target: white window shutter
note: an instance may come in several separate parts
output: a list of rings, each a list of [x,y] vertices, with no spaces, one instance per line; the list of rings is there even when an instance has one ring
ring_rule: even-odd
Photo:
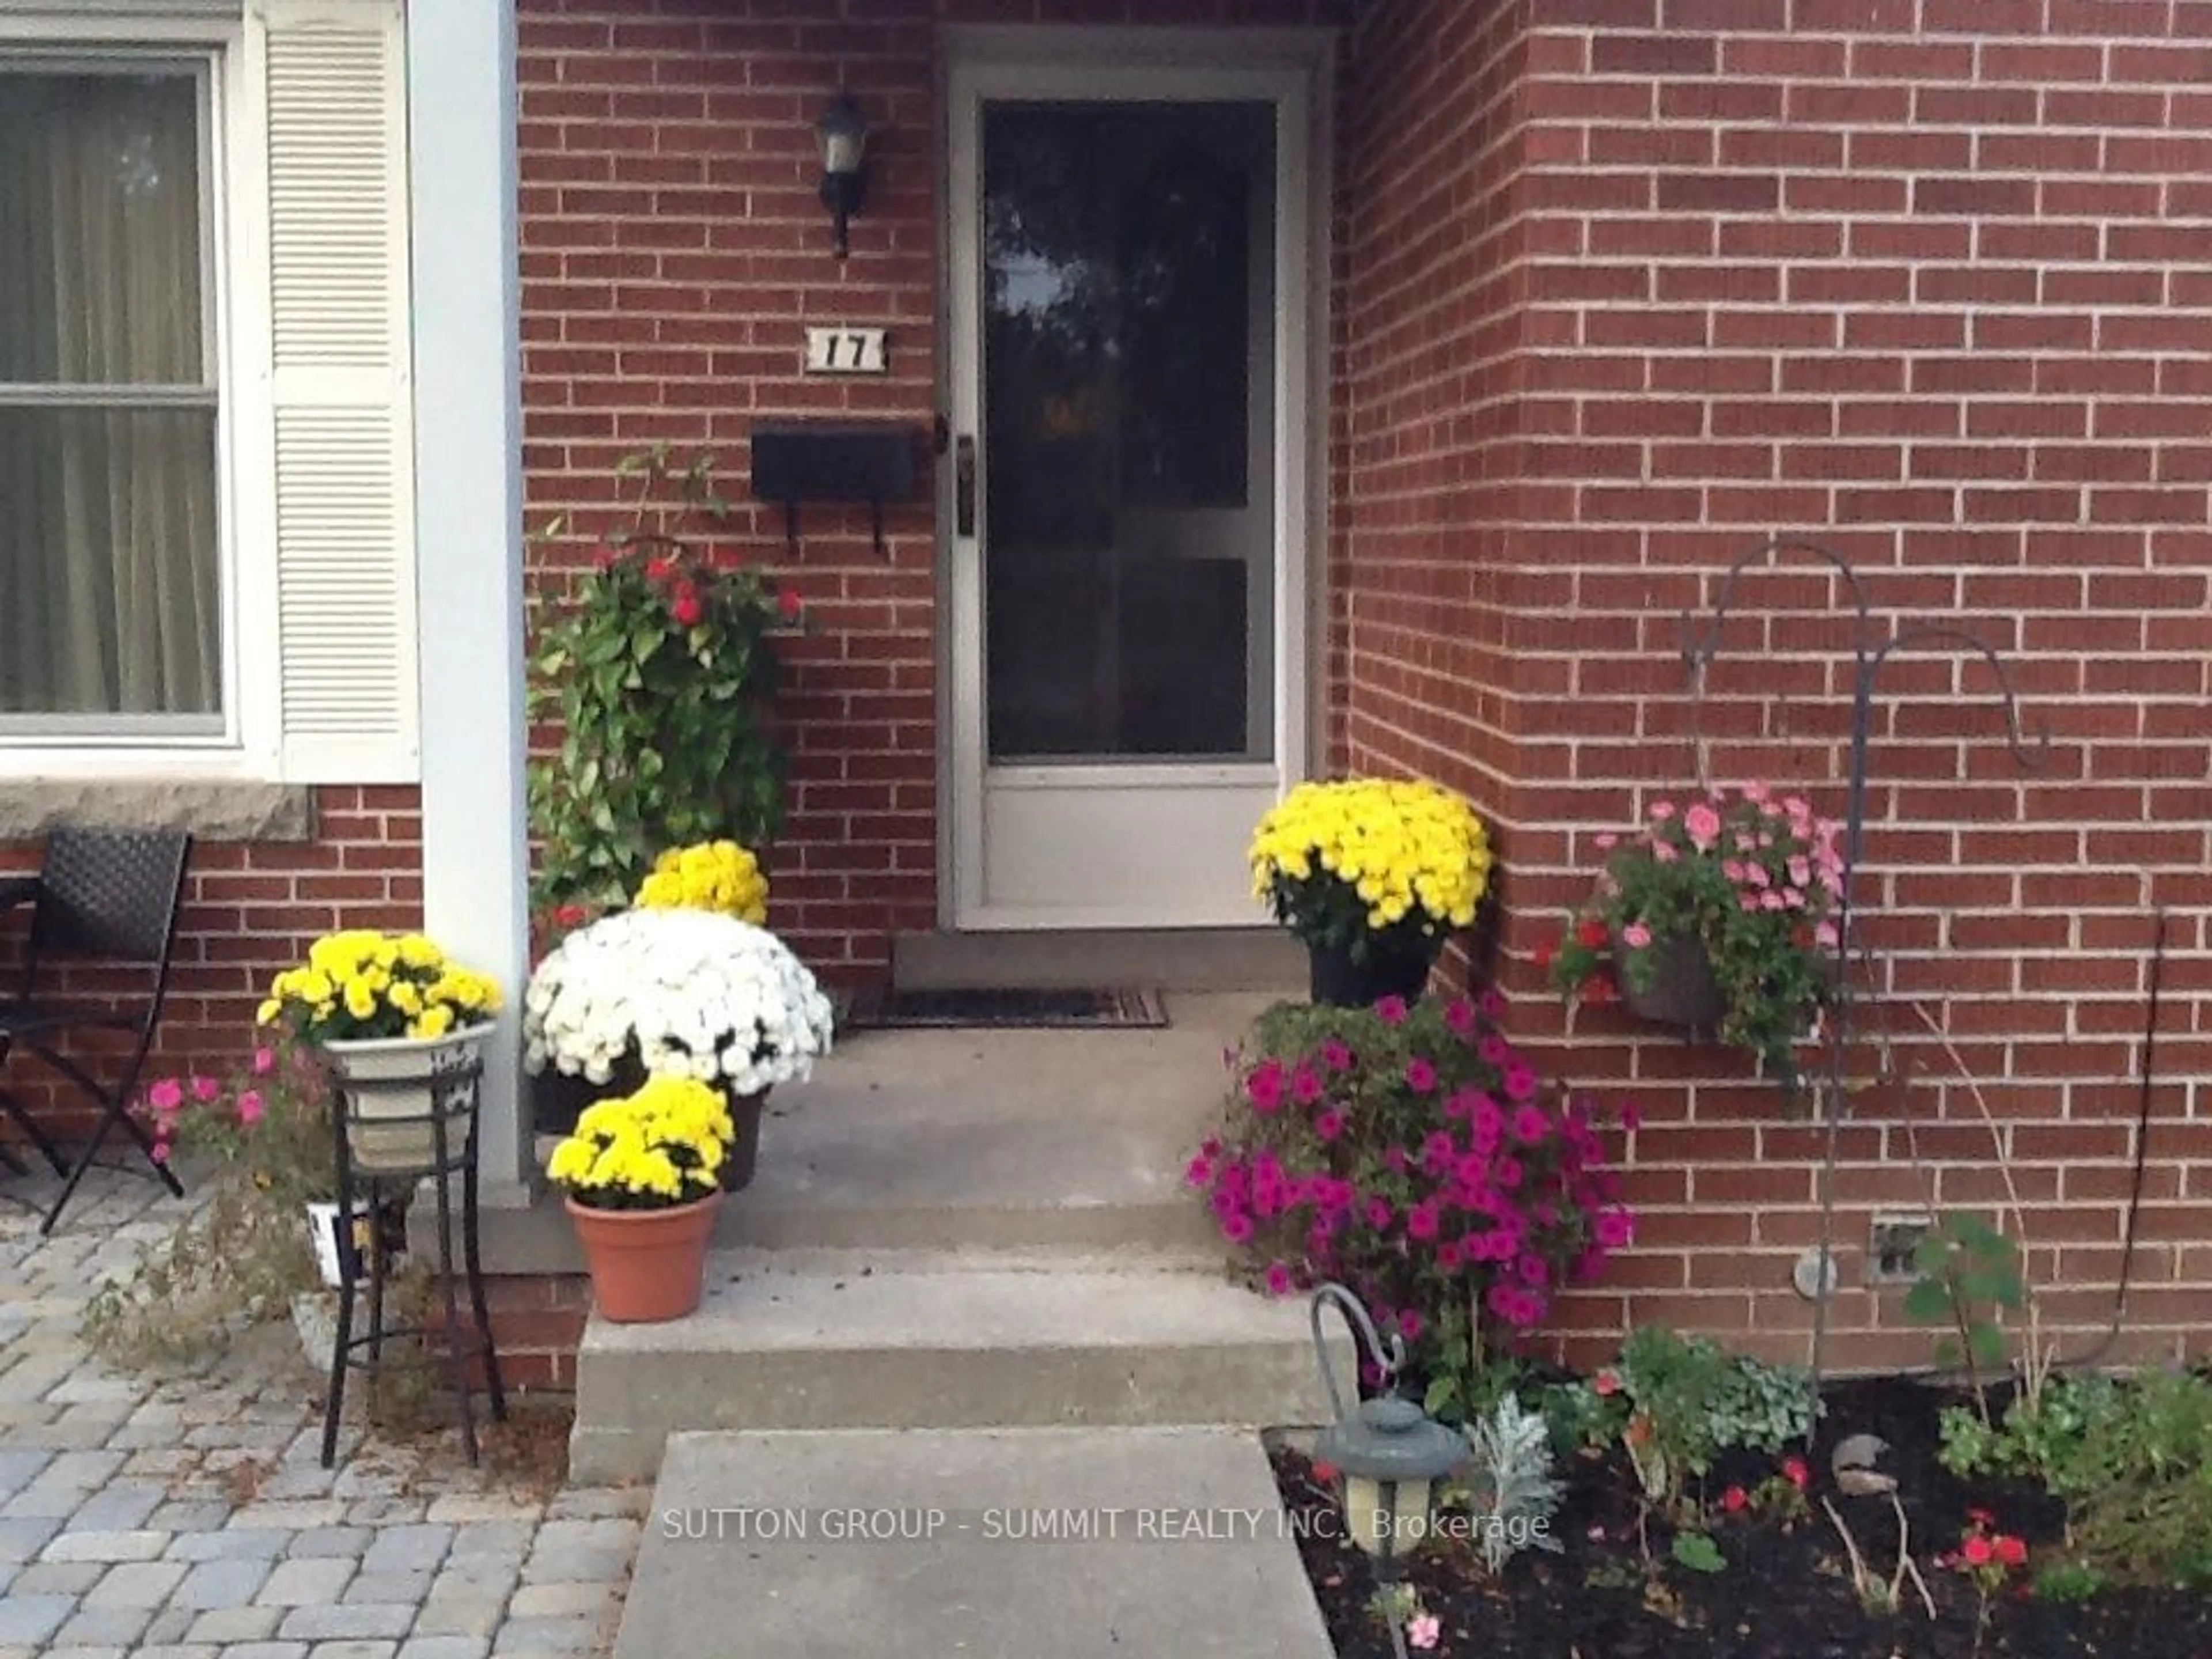
[[[416,558],[413,520],[404,42],[400,0],[264,0],[270,313],[284,776],[301,782],[391,782],[419,779]]]

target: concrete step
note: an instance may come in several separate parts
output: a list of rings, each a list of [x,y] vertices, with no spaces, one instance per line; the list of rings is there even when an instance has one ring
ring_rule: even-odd
[[[901,1253],[716,1252],[709,1258],[706,1295],[696,1316],[666,1324],[624,1326],[592,1318],[579,1352],[571,1477],[588,1484],[652,1474],[670,1435],[688,1431],[779,1431],[1214,1424],[1262,1425],[1321,1422],[1327,1413],[1304,1304],[1262,1297],[1171,1257]]]
[[[910,1659],[1049,1654],[1059,1659],[1330,1659],[1333,1649],[1281,1515],[1270,1470],[1256,1436],[1214,1430],[1112,1430],[681,1435],[670,1443],[615,1649],[616,1659],[650,1659],[692,1651],[797,1655],[813,1659]],[[1047,1538],[1030,1522],[1042,1515],[1061,1519]]]
[[[1170,995],[1170,1026],[1158,1030],[868,1030],[843,1036],[809,1083],[777,1087],[768,1103],[756,1182],[720,1207],[716,1241],[723,1246],[775,1249],[1105,1251],[1165,1248],[1218,1258],[1218,1235],[1182,1178],[1190,1154],[1218,1120],[1226,1084],[1223,1056],[1273,1000],[1264,994]],[[556,1202],[483,1215],[486,1262],[498,1273],[561,1273],[583,1271],[572,1228]]]
[[[1281,994],[1304,994],[1309,975],[1305,950],[1285,932],[1273,927],[1224,929],[1152,929],[969,933],[935,932],[898,935],[893,944],[893,983],[909,989],[939,989],[993,987],[1042,989],[1114,985],[1151,986],[1189,992],[1270,991]]]

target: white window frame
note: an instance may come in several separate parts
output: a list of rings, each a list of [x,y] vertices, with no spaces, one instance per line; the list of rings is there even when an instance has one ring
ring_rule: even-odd
[[[119,8],[88,11],[80,3],[66,10],[0,16],[0,56],[91,72],[141,66],[194,69],[204,84],[202,207],[210,356],[206,368],[216,391],[216,493],[220,579],[222,726],[220,731],[154,735],[144,729],[164,717],[120,717],[106,732],[0,731],[0,782],[29,779],[278,781],[282,721],[265,235],[265,123],[254,88],[244,7],[132,11]]]

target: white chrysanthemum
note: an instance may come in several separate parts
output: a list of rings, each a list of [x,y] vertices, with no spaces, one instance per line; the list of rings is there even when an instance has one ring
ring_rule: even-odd
[[[621,1056],[634,1051],[650,1073],[690,1076],[744,1093],[808,1077],[815,1057],[830,1051],[832,1009],[811,974],[774,933],[724,915],[682,909],[641,909],[620,913],[568,935],[535,971],[524,1000],[526,1062],[533,1073],[550,1067],[603,1084]]]

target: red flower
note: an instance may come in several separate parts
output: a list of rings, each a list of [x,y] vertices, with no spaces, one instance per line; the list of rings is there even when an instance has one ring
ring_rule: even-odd
[[[1577,932],[1577,943],[1587,948],[1598,950],[1608,943],[1608,932],[1605,924],[1597,918],[1584,918],[1578,926]]]
[[[1594,1391],[1601,1397],[1609,1397],[1620,1393],[1622,1385],[1617,1373],[1609,1368],[1599,1370],[1591,1381]]]
[[[1316,1480],[1325,1485],[1334,1484],[1340,1477],[1340,1471],[1336,1466],[1326,1460],[1316,1458],[1311,1462],[1311,1473]]]
[[[787,622],[798,619],[803,610],[803,600],[795,589],[786,587],[780,592],[778,603],[779,612]]]
[[[1594,1004],[1604,1004],[1613,1002],[1618,996],[1617,987],[1609,976],[1601,974],[1594,976],[1584,984],[1583,994],[1584,1001]]]
[[[1993,1512],[1984,1508],[1971,1508],[1966,1510],[1967,1518],[1975,1527],[1984,1528],[1994,1526],[1996,1518]]]
[[[696,625],[702,619],[703,610],[696,592],[687,585],[678,588],[671,606],[671,616],[678,625],[688,628]]]
[[[594,562],[600,570],[609,569],[618,562],[620,555],[617,550],[611,546],[601,545],[595,553]]]
[[[672,562],[666,557],[657,556],[648,561],[645,567],[645,573],[649,580],[658,583],[665,582],[672,575],[674,569]]]
[[[1989,1564],[1996,1553],[1990,1540],[1978,1534],[1967,1537],[1962,1543],[1960,1553],[1963,1559],[1968,1565],[1977,1566]]]
[[[582,904],[567,903],[556,908],[552,913],[552,920],[556,926],[569,927],[580,926],[586,919],[586,913]]]
[[[1726,1511],[1732,1514],[1740,1512],[1747,1507],[1749,1501],[1748,1495],[1741,1486],[1731,1486],[1725,1490],[1722,1497],[1722,1505]]]
[[[1806,1490],[1809,1484],[1809,1469],[1802,1459],[1794,1456],[1784,1459],[1780,1467],[1783,1475],[1801,1492]]]
[[[1555,957],[1555,947],[1552,943],[1539,943],[1534,952],[1533,958],[1534,964],[1540,970],[1547,971],[1551,969]]]
[[[2023,1565],[2027,1559],[2027,1551],[2024,1541],[2014,1535],[2000,1535],[1993,1540],[1992,1547],[1996,1560],[2007,1567],[2016,1567]]]

